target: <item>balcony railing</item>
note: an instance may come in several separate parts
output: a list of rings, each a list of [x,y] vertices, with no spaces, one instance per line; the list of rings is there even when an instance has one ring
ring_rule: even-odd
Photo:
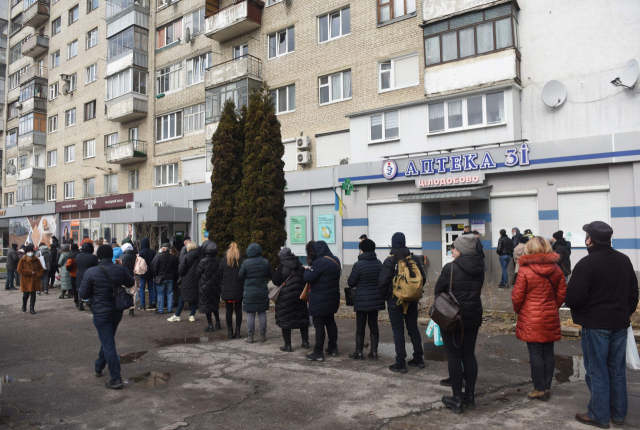
[[[149,10],[149,0],[107,0],[106,5],[106,19],[110,18],[131,6],[136,5]]]
[[[264,2],[256,0],[244,0],[232,4],[226,7],[221,9],[205,20],[205,35],[219,42],[223,42],[255,30],[261,26],[262,10],[264,6]]]
[[[148,112],[148,101],[141,99],[130,97],[109,105],[107,109],[107,119],[110,121],[116,121],[122,123],[128,122],[146,117]]]
[[[22,19],[23,25],[35,28],[38,27],[48,20],[50,15],[50,4],[49,0],[35,0],[37,1],[24,2],[24,11]]]
[[[46,66],[32,65],[30,68],[24,71],[20,75],[20,84],[24,84],[32,79],[37,78],[42,78],[47,79],[48,73]]]
[[[45,178],[45,168],[37,167],[28,167],[18,170],[18,181],[30,179],[41,179]]]
[[[209,88],[246,77],[250,77],[258,80],[262,80],[262,62],[259,58],[246,54],[246,55],[215,65],[207,69],[205,75],[205,87]]]
[[[147,145],[146,141],[136,140],[128,140],[107,147],[107,162],[110,163],[125,165],[144,161],[147,157]]]
[[[48,51],[49,43],[49,38],[45,36],[41,35],[33,35],[27,40],[22,42],[21,51],[24,56],[35,58],[40,56]]]

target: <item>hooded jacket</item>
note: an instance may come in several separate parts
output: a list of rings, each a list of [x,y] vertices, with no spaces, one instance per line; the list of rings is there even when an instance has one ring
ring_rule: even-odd
[[[262,257],[262,249],[257,243],[253,243],[248,246],[246,253],[247,259],[243,262],[237,277],[244,281],[243,304],[243,310],[246,312],[265,312],[269,309],[268,288],[268,283],[271,278],[271,268],[268,260]]]
[[[56,240],[52,240],[51,243],[50,247],[51,259],[50,266],[50,270],[57,270],[58,266],[58,250],[60,249],[60,245],[58,241]]]
[[[134,276],[134,269],[136,258],[136,254],[133,248],[132,244],[128,243],[122,246],[123,251],[124,251],[120,258],[121,258],[123,266],[127,268],[131,276]]]
[[[92,244],[88,243],[84,243],[81,248],[81,252],[76,256],[76,263],[77,267],[76,278],[76,284],[78,288],[81,285],[85,274],[88,269],[92,267],[98,266],[98,260],[97,256],[93,254],[94,248]]]
[[[566,240],[563,238],[555,241],[552,245],[554,252],[559,255],[558,263],[564,275],[567,276],[571,273],[571,264],[570,257],[571,251]]]
[[[241,256],[237,265],[232,267],[228,265],[226,253],[220,263],[216,276],[219,280],[221,291],[221,299],[225,301],[243,301],[244,281],[238,278],[238,274],[244,260]]]
[[[392,297],[392,290],[393,280],[397,273],[397,263],[399,259],[405,258],[411,256],[413,261],[416,263],[423,279],[423,287],[426,280],[426,274],[425,274],[421,259],[414,256],[407,247],[402,246],[400,247],[391,249],[390,254],[383,263],[383,266],[378,279],[378,284],[380,296],[386,301]]]
[[[79,288],[79,297],[84,300],[91,299],[91,312],[94,314],[113,312],[123,312],[117,310],[113,291],[113,287],[100,267],[91,267],[84,274],[82,283]],[[135,282],[133,278],[123,266],[113,264],[112,259],[107,258],[99,260],[99,265],[103,267],[108,273],[114,285],[119,286],[123,286],[128,289],[134,286]]]
[[[444,292],[449,292],[451,276],[451,272],[453,269],[453,283],[451,291],[460,305],[464,329],[478,329],[482,324],[483,308],[481,298],[481,292],[484,281],[484,263],[482,258],[477,253],[461,254],[452,262],[445,265],[436,284],[434,292],[434,297]]]
[[[138,255],[144,259],[146,263],[147,267],[147,272],[139,277],[148,281],[152,281],[154,278],[154,271],[152,263],[156,254],[155,250],[150,249],[150,242],[148,238],[142,238],[140,242],[141,246],[141,249]]]
[[[354,312],[369,312],[382,310],[386,309],[384,300],[380,294],[378,283],[380,273],[382,270],[382,263],[378,260],[375,252],[364,252],[358,256],[358,262],[355,263],[348,279],[348,286],[355,289],[354,308]]]
[[[120,259],[123,253],[123,249],[120,247],[114,247],[113,250],[113,256],[112,261],[115,265],[115,261],[118,259]]]
[[[219,308],[220,296],[220,291],[219,280],[216,275],[220,264],[220,260],[217,256],[218,252],[218,247],[216,243],[207,239],[201,246],[202,257],[198,263],[196,276],[198,281],[199,289],[199,311],[202,313],[212,312]]]
[[[60,269],[61,291],[72,290],[71,279],[71,275],[67,269],[66,270],[66,265],[67,261],[71,258],[75,258],[76,252],[70,251],[66,251],[62,253],[58,263]],[[76,273],[76,281],[77,279],[77,271]]]
[[[517,247],[519,243],[519,239],[523,236],[520,231],[519,228],[515,227],[511,230],[515,230],[516,232],[516,234],[512,236],[512,240],[513,248]]]
[[[16,271],[18,266],[19,259],[18,252],[12,247],[11,247],[8,252],[7,256],[6,269],[8,271]]]
[[[197,273],[198,267],[201,257],[201,251],[199,247],[187,252],[186,256],[179,264],[178,272],[181,278],[181,283],[180,294],[183,300],[191,304],[199,303],[199,286]],[[169,277],[165,274],[165,279],[169,280],[173,280],[173,276]],[[173,260],[177,260],[174,256],[169,253],[169,254]]]
[[[284,284],[281,289],[275,307],[275,312],[276,324],[283,329],[297,329],[308,327],[309,323],[309,317],[307,303],[299,298],[305,288],[304,275],[304,269],[298,257],[293,254],[289,248],[285,248],[279,253],[280,263],[276,269],[272,279],[273,284],[277,287]]]
[[[557,264],[559,257],[555,252],[548,254],[540,254],[524,255],[520,257],[518,276],[512,294],[513,309],[518,315],[516,327],[516,337],[522,341],[538,343],[554,342],[561,340],[561,327],[559,313],[559,309],[565,301],[566,283],[562,272]]]
[[[46,264],[44,268],[45,271],[49,271],[51,262],[52,255],[49,249],[46,245],[42,245],[44,246],[39,247],[37,251],[36,256],[41,255],[44,259]]]
[[[340,300],[340,288],[339,284],[341,275],[341,268],[339,259],[331,253],[328,246],[325,241],[318,241],[313,244],[313,249],[315,254],[315,258],[310,268],[305,270],[304,275],[304,281],[310,284],[309,299],[309,314],[312,316],[322,316],[334,314],[338,311]]]

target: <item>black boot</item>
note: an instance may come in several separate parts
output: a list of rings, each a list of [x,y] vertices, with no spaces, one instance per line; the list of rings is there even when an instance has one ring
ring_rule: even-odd
[[[474,390],[465,390],[464,396],[463,397],[463,401],[466,406],[468,410],[473,410],[475,409]]]
[[[364,335],[356,335],[356,342],[355,351],[353,354],[349,354],[349,358],[358,360],[362,360],[364,358],[363,355]]]
[[[378,359],[378,351],[379,335],[375,335],[371,334],[370,337],[370,352],[368,355],[369,358],[376,360]]]
[[[282,350],[280,351],[286,352],[290,352],[294,351],[292,349],[291,344],[286,344],[278,349]]]
[[[220,320],[216,320],[215,325],[215,330],[219,330],[221,329],[221,325]]]
[[[213,332],[214,330],[213,324],[210,323],[205,327],[204,332]]]
[[[84,303],[83,301],[79,301],[78,311],[82,311],[86,310],[84,308]]]
[[[303,339],[302,342],[301,347],[305,349],[310,349],[309,339]]]
[[[236,324],[236,330],[234,334],[234,338],[238,339],[241,338],[241,332],[240,334],[241,328],[241,324]]]
[[[22,312],[26,312],[27,306],[27,301],[29,301],[25,298],[24,300],[23,298]]]
[[[66,291],[62,291],[61,296],[60,294],[59,299],[64,299],[65,297]]]
[[[30,301],[30,314],[34,315],[35,314],[36,314],[35,310],[34,310],[36,298],[34,294],[32,293],[31,292]]]
[[[462,412],[462,404],[463,404],[461,396],[453,396],[451,397],[447,396],[443,396],[442,401],[442,402],[446,407],[451,409],[454,414],[461,414]]]
[[[234,337],[233,329],[232,327],[228,327],[228,339],[233,339]]]
[[[30,305],[30,314],[36,314],[35,310],[34,309],[34,305]]]
[[[134,310],[135,309],[131,308],[129,310],[129,315],[130,317],[134,317],[135,316],[134,314]]]

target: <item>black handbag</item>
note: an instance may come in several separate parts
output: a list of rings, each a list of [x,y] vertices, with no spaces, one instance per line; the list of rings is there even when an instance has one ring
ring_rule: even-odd
[[[349,287],[345,288],[344,289],[346,305],[349,306],[353,306],[355,305],[354,301],[355,297],[355,290]]]
[[[98,265],[103,272],[107,278],[110,285],[112,287],[116,305],[116,310],[123,311],[130,308],[134,307],[134,296],[127,291],[123,286],[114,286],[110,276],[106,270],[102,265]]]
[[[461,346],[464,333],[463,321],[462,320],[460,304],[452,293],[453,273],[455,262],[451,262],[451,275],[450,279],[449,292],[443,292],[435,298],[434,302],[429,311],[429,314],[432,320],[444,331],[456,331],[459,327],[462,329],[460,346],[455,344],[455,336],[453,336],[453,344],[458,348]]]

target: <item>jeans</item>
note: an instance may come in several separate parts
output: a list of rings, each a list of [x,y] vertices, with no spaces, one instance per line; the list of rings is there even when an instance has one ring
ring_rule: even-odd
[[[554,342],[540,343],[527,342],[527,346],[529,351],[531,374],[535,390],[540,391],[550,390],[551,386],[555,367]]]
[[[500,255],[499,258],[500,264],[502,268],[502,275],[500,283],[500,285],[504,285],[504,286],[508,285],[508,273],[507,268],[511,258],[509,255]]]
[[[337,351],[338,329],[335,320],[334,314],[328,314],[330,315],[317,316],[313,316],[313,323],[316,333],[316,342],[314,348],[314,354],[317,356],[323,356],[323,349],[325,338],[325,326],[328,337],[328,350],[333,351]]]
[[[173,280],[165,280],[156,286],[157,300],[157,312],[162,315],[165,305],[164,301],[165,297],[165,291],[167,294],[167,310],[170,314],[173,310],[173,292],[172,288]]]
[[[109,370],[111,379],[113,380],[121,377],[120,370],[120,365],[118,356],[116,352],[115,339],[115,334],[118,326],[122,318],[123,311],[113,311],[111,312],[93,314],[93,321],[96,328],[101,344],[98,358],[95,362],[95,372],[101,372],[108,363]]]
[[[247,332],[248,336],[253,336],[255,329],[255,320],[256,312],[247,312]],[[258,312],[259,324],[260,334],[265,335],[267,328],[267,319],[266,312]]]
[[[7,276],[5,284],[5,289],[8,289],[6,290],[13,288],[14,282],[14,276],[16,272],[12,270],[7,270]]]
[[[141,277],[139,278],[140,286],[139,290],[140,298],[140,307],[145,307],[145,286],[146,284],[149,294],[149,304],[156,303],[157,291],[153,280],[147,280]]]
[[[242,322],[242,302],[238,301],[233,303],[225,300],[226,322],[228,328],[233,328],[233,316],[234,310],[236,317],[236,326],[239,327]]]
[[[406,323],[407,330],[413,346],[413,359],[419,362],[424,360],[424,354],[420,332],[417,325],[418,313],[417,302],[410,302],[406,314],[403,313],[403,305],[397,305],[397,298],[391,297],[387,302],[389,318],[392,328],[396,353],[396,364],[400,366],[406,366],[406,359],[407,355],[405,345],[404,327]]]
[[[628,404],[625,367],[626,361],[627,328],[611,329],[607,330],[601,329],[592,329],[583,327],[581,341],[584,364],[586,370],[585,377],[587,385],[590,391],[591,397],[588,407],[588,415],[591,420],[603,425],[608,425],[611,417],[617,421],[624,421],[627,413]]]
[[[292,329],[288,329],[282,328],[283,339],[286,346],[287,345],[291,345],[291,339]],[[309,340],[308,327],[302,327],[304,328],[300,328],[301,338],[303,342],[308,342]]]
[[[360,337],[364,338],[366,326],[368,321],[369,330],[371,336],[379,336],[378,321],[378,311],[364,312],[356,312],[356,337]]]
[[[478,366],[475,354],[475,346],[479,329],[465,329],[462,337],[461,331],[441,332],[444,345],[447,356],[449,374],[451,381],[452,390],[454,396],[462,396],[462,384],[464,378],[465,384],[465,391],[470,392],[474,390],[477,379],[478,371]],[[454,335],[456,345],[461,347],[459,348],[454,345]]]
[[[183,301],[182,296],[180,296],[178,306],[176,311],[175,316],[180,316],[186,302]],[[199,304],[195,303],[190,305],[190,316],[194,316],[196,313],[198,305]],[[161,309],[160,306],[161,301],[159,299],[158,308],[159,309]],[[172,303],[172,298],[171,296],[168,303]],[[172,290],[170,290],[172,296]],[[167,282],[171,282],[173,281],[169,281]]]

